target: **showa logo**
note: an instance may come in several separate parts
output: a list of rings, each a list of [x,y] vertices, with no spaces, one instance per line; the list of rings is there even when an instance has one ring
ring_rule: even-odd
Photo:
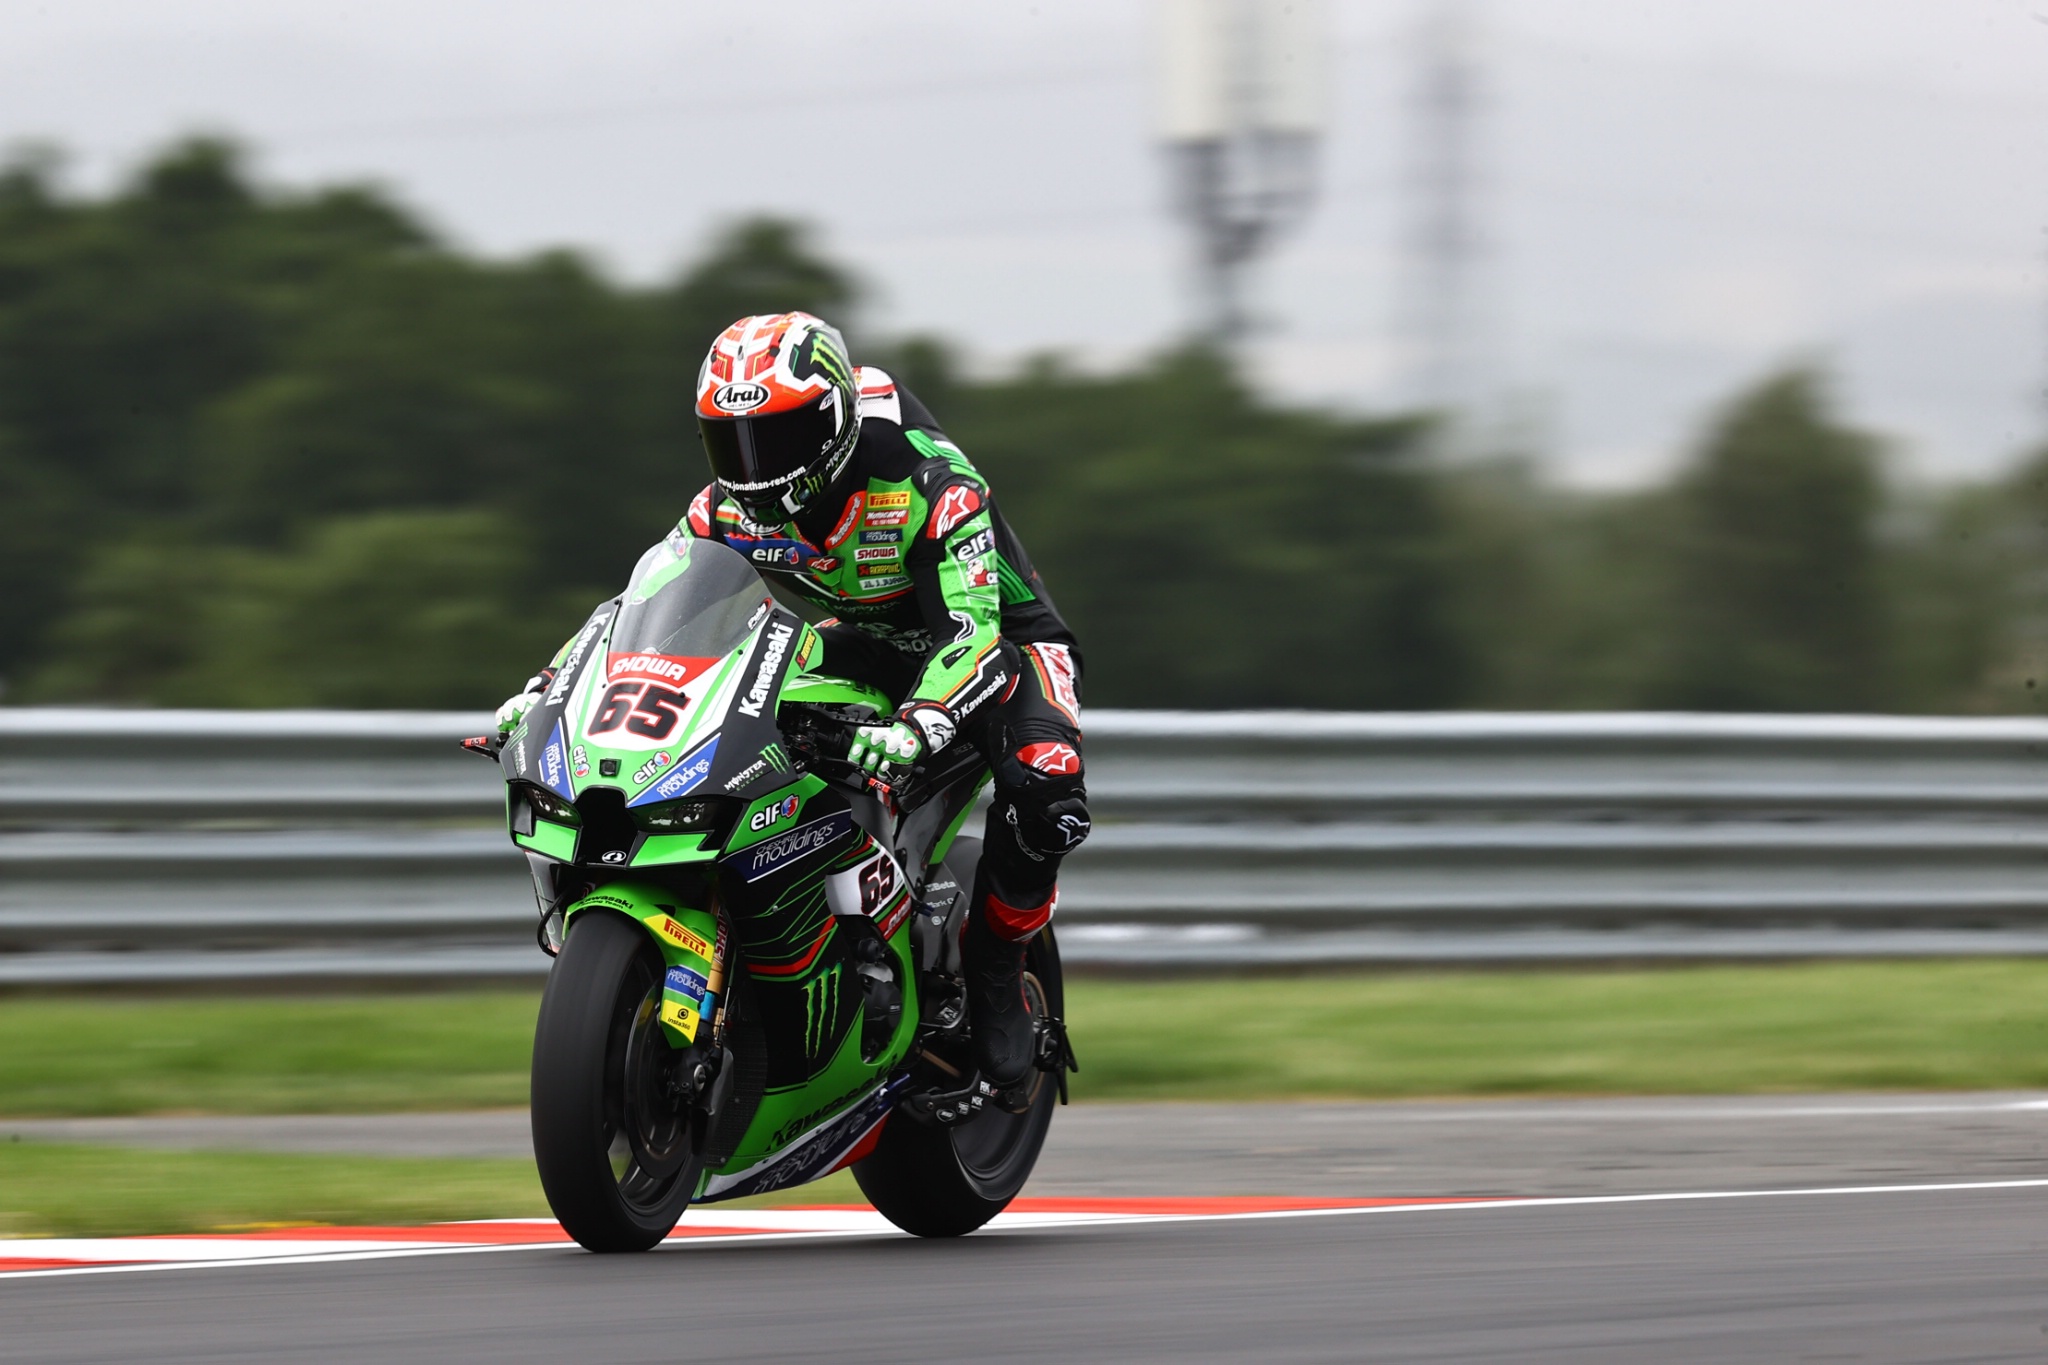
[[[793,794],[751,815],[749,823],[750,829],[757,832],[794,817],[801,805],[801,797]]]
[[[656,753],[633,774],[631,780],[635,786],[643,784],[670,765],[674,761],[670,751],[664,750]]]
[[[647,653],[610,653],[607,658],[606,679],[608,683],[628,679],[648,679],[662,682],[672,686],[680,686],[699,674],[715,660]]]
[[[771,394],[765,385],[749,381],[726,383],[716,390],[712,398],[712,403],[722,411],[737,414],[754,410],[770,400]]]

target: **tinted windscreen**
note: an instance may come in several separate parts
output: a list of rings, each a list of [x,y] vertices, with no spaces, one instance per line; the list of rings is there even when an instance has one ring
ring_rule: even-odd
[[[714,541],[688,540],[686,563],[678,570],[663,546],[652,551],[635,573],[609,647],[614,654],[647,654],[705,659],[720,658],[738,646],[750,633],[749,623],[771,598],[749,561],[733,550]]]

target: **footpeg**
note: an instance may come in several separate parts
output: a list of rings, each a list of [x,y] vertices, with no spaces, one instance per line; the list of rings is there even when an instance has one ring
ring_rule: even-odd
[[[900,1106],[916,1120],[941,1126],[954,1126],[975,1117],[996,1095],[994,1088],[976,1073],[965,1086],[953,1091],[929,1091],[907,1097]]]
[[[1062,1018],[1051,1016],[1041,1021],[1037,1034],[1035,1064],[1039,1071],[1054,1073],[1061,1105],[1068,1104],[1067,1073],[1080,1070]]]

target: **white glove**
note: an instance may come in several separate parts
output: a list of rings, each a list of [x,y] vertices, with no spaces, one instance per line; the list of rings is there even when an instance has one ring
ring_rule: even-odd
[[[552,680],[552,669],[528,679],[525,691],[506,700],[496,711],[497,730],[501,739],[509,735],[519,724],[530,710],[539,703],[542,695]]]
[[[891,723],[860,726],[856,728],[847,756],[849,762],[869,773],[878,773],[886,767],[907,767],[915,763],[925,750],[925,742],[918,730],[905,721],[899,720]]]

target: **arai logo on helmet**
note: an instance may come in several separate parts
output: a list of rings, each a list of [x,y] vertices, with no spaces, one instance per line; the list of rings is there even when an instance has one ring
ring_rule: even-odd
[[[714,405],[723,411],[731,413],[743,413],[757,408],[767,403],[771,396],[767,387],[759,383],[747,381],[737,381],[723,385],[715,391],[712,400]]]

